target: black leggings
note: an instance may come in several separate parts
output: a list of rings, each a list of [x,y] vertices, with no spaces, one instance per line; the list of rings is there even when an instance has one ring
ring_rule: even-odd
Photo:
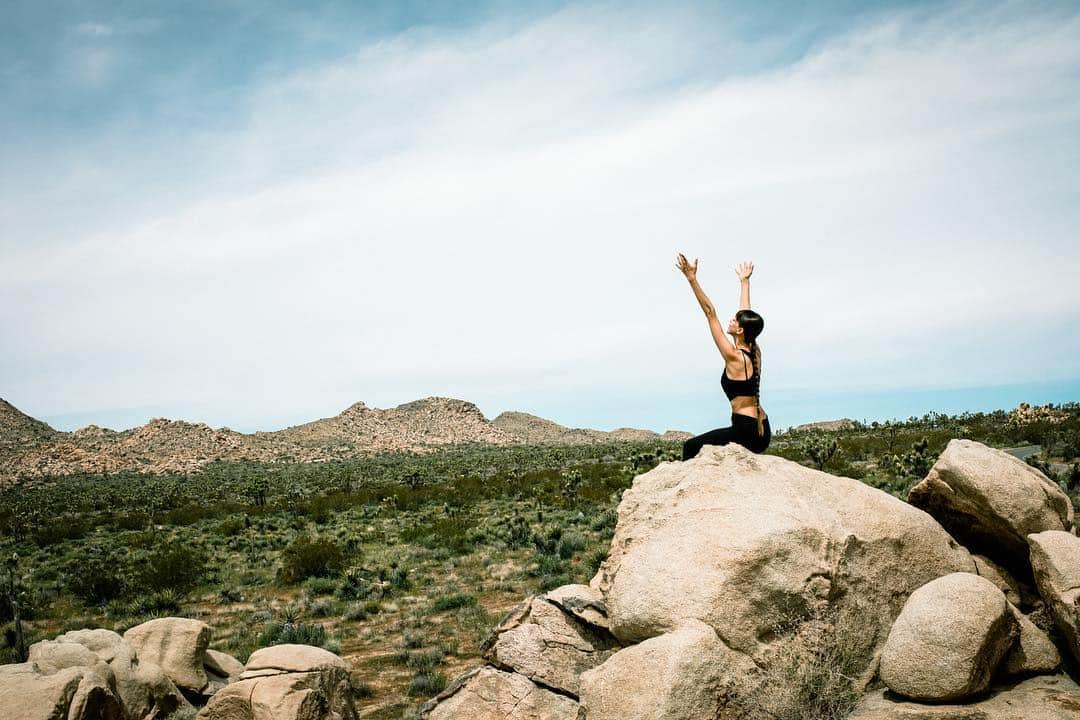
[[[768,417],[764,418],[764,434],[758,437],[757,428],[757,419],[744,414],[732,413],[732,427],[716,429],[694,437],[686,441],[683,446],[683,461],[696,457],[704,445],[723,445],[734,442],[743,446],[755,453],[763,453],[767,448],[771,439],[771,430]]]

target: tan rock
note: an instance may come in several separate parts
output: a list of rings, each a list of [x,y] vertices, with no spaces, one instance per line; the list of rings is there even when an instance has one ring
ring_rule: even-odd
[[[211,637],[211,628],[204,623],[193,619],[170,617],[151,620],[128,630],[123,637],[134,649],[139,660],[151,662],[160,667],[167,677],[179,688],[199,693],[209,682],[202,663]]]
[[[566,696],[558,694],[537,685],[524,676],[485,666],[466,673],[438,696],[421,707],[419,715],[426,720],[576,720],[578,716],[578,702]]]
[[[251,655],[245,673],[257,673],[219,688],[197,717],[201,720],[355,720],[356,714],[347,667],[339,657],[320,648],[300,645],[282,645],[261,649]]]
[[[0,718],[11,720],[122,720],[120,703],[103,676],[85,667],[66,667],[49,674],[38,672],[32,662],[0,666]]]
[[[340,657],[322,648],[297,644],[281,644],[259,649],[252,653],[245,667],[245,672],[268,670],[277,670],[287,672],[299,672],[330,669],[339,669],[347,672],[347,665]]]
[[[1018,610],[1013,604],[1009,602],[1009,609],[1019,629],[1017,639],[1007,655],[1004,665],[1005,672],[1012,675],[1018,675],[1038,673],[1050,673],[1057,669],[1061,662],[1060,654],[1049,636]]]
[[[485,660],[498,667],[518,672],[536,683],[574,695],[578,695],[579,677],[582,672],[598,665],[610,656],[615,646],[614,638],[604,631],[593,628],[561,610],[558,606],[542,598],[529,598],[513,612],[496,628],[484,649]]]
[[[970,697],[986,689],[999,663],[1012,644],[1018,631],[1003,593],[988,580],[971,573],[954,573],[931,581],[911,594],[893,625],[882,651],[879,670],[881,679],[891,690],[907,698],[935,702],[959,700]]]
[[[752,670],[753,663],[726,647],[710,626],[689,618],[672,631],[618,651],[600,666],[582,674],[580,699],[583,716],[591,720],[714,720],[725,707],[739,678]]]
[[[204,666],[209,672],[213,672],[216,676],[227,678],[231,681],[235,681],[245,669],[245,666],[232,656],[226,653],[211,649],[208,649],[204,658]]]
[[[1080,539],[1071,533],[1062,531],[1046,531],[1029,535],[1028,540],[1030,549],[1029,558],[1039,592],[1056,624],[1063,636],[1068,650],[1076,660],[1080,662]]]
[[[122,637],[117,633],[111,630],[100,628],[95,629],[81,629],[64,633],[56,637],[57,642],[77,643],[96,653],[100,659],[106,662],[110,662],[118,649],[124,642]]]
[[[49,675],[65,668],[85,668],[97,673],[109,682],[113,681],[113,673],[108,664],[101,660],[98,655],[81,644],[48,640],[43,640],[31,645],[28,651],[28,662],[37,666],[39,672]]]
[[[607,617],[607,608],[602,594],[590,586],[581,584],[572,584],[559,587],[546,593],[543,598],[556,605],[566,612],[591,625],[608,630],[610,624]]]
[[[1007,564],[1011,558],[1022,558],[1027,549],[1026,535],[1049,530],[1070,530],[1073,526],[1073,508],[1067,495],[1041,472],[1008,453],[971,440],[954,439],[950,441],[924,480],[911,489],[908,499],[910,503],[925,510],[933,516],[955,537],[969,547]]]
[[[778,623],[793,622],[826,605],[851,606],[863,614],[846,614],[880,644],[909,592],[933,579],[955,571],[974,571],[972,558],[927,514],[890,495],[852,479],[829,475],[777,456],[757,455],[736,444],[705,447],[695,460],[663,463],[636,478],[618,506],[618,521],[609,556],[589,585],[605,594],[612,633],[626,645],[672,630],[683,619],[696,618],[711,626],[728,646],[760,661],[774,643],[788,641],[773,631]]]
[[[990,581],[1004,593],[1007,600],[1015,605],[1021,604],[1021,589],[1019,584],[1008,571],[986,556],[975,554],[971,554],[976,567],[976,573]]]
[[[1080,687],[1065,675],[1032,677],[1014,685],[1003,686],[984,699],[962,704],[941,704],[929,705],[886,697],[885,689],[878,689],[864,696],[847,720],[1076,720],[1080,715]]]

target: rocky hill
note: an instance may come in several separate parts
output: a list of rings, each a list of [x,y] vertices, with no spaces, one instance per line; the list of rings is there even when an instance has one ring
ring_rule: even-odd
[[[686,439],[691,434],[669,431],[662,436],[651,431],[625,428],[609,432],[587,429],[571,429],[527,413],[505,412],[490,422],[474,403],[452,398],[428,397],[388,409],[372,408],[359,401],[337,415],[271,432],[240,433],[226,428],[214,429],[205,424],[157,418],[142,426],[120,432],[91,425],[73,432],[58,431],[0,399],[0,484],[20,478],[30,478],[86,472],[136,471],[153,473],[194,472],[213,460],[254,460],[268,462],[319,462],[387,451],[428,452],[440,446],[464,443],[483,443],[496,445],[593,443],[597,442]]]

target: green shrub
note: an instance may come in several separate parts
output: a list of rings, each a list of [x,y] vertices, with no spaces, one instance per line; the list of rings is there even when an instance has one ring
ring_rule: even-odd
[[[476,596],[468,593],[454,593],[439,597],[432,603],[431,612],[436,613],[458,608],[475,606],[477,602]]]
[[[299,644],[325,647],[328,641],[325,627],[321,624],[295,623],[286,621],[284,622],[273,622],[266,625],[258,640],[259,644],[263,647],[281,644]]]
[[[427,697],[436,695],[446,688],[447,684],[447,679],[442,673],[430,672],[418,672],[412,679],[406,692],[409,697]]]
[[[324,538],[313,538],[301,537],[292,542],[282,553],[282,566],[278,575],[280,581],[286,583],[298,583],[310,577],[330,577],[341,572],[345,566],[345,557],[339,546],[332,541]]]
[[[152,591],[164,591],[169,590],[185,594],[195,588],[203,579],[206,572],[208,559],[205,551],[192,545],[162,544],[151,550],[136,570],[138,587],[143,590]]]

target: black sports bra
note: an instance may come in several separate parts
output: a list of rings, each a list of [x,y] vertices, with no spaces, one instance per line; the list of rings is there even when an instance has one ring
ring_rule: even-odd
[[[756,369],[748,380],[738,380],[728,377],[725,366],[721,381],[721,385],[728,399],[731,400],[739,396],[748,396],[752,397],[758,394],[760,378],[757,376]],[[740,350],[744,353],[750,354],[748,350]],[[746,359],[744,356],[744,368]]]

